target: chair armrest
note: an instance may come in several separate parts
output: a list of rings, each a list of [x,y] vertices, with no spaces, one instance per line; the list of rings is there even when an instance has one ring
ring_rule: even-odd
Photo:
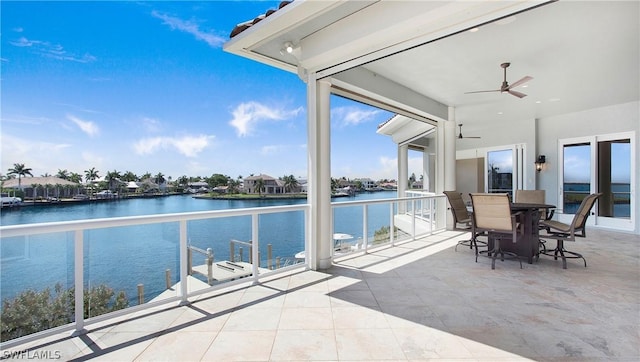
[[[554,215],[555,209],[551,209],[547,211],[544,219],[546,220],[550,220],[552,219]]]

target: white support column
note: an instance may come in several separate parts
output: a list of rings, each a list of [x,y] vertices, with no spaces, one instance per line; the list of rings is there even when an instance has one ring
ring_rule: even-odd
[[[398,163],[398,170],[397,183],[398,197],[406,197],[407,186],[408,178],[409,178],[408,171],[408,145],[398,145],[398,157],[397,155]],[[405,212],[406,210],[404,203],[398,203],[398,213],[401,214]]]
[[[430,155],[426,150],[424,151],[423,152],[423,191],[428,192],[430,189]]]
[[[323,80],[317,81],[314,74],[310,74],[307,83],[308,125],[308,173],[309,177],[308,202],[311,206],[310,215],[310,225],[311,244],[310,267],[315,270],[320,269],[328,269],[331,265],[331,248],[333,232],[331,202],[331,176],[330,171],[331,167],[330,130],[330,82]]]
[[[436,193],[441,193],[446,190],[456,190],[456,130],[455,107],[448,107],[448,120],[445,122],[439,122],[438,127],[438,138],[439,142],[438,147],[438,181],[436,185]],[[446,228],[449,229],[453,228],[453,218],[450,212],[446,212]],[[446,208],[446,201],[442,205],[438,202],[437,209]]]
[[[444,157],[444,172],[445,177],[442,191],[447,190],[455,190],[456,186],[456,130],[455,107],[448,107],[448,121],[445,122],[444,143],[445,150]]]

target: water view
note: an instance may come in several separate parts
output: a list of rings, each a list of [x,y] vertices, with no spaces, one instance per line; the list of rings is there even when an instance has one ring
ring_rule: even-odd
[[[173,284],[177,281],[179,269],[179,226],[177,222],[84,231],[84,248],[85,284],[89,287],[105,284],[117,291],[124,291],[131,306],[137,304],[137,285],[144,284],[144,300],[149,300],[165,290],[165,271],[169,268]],[[187,195],[150,198],[141,198],[106,202],[61,204],[43,207],[27,206],[11,210],[3,210],[0,219],[3,226],[11,225],[160,214],[304,204],[307,200],[221,200],[199,199]],[[1,267],[1,299],[11,298],[28,289],[39,291],[60,284],[65,288],[73,287],[73,251],[74,233],[56,233],[17,238],[3,238],[0,245]],[[294,255],[304,249],[304,212],[286,212],[262,215],[259,219],[260,258],[261,267],[275,266],[275,258],[282,265],[299,262]],[[216,261],[235,259],[248,261],[250,250],[238,243],[231,249],[231,240],[248,242],[251,238],[251,216],[242,216],[192,221],[188,221],[188,240],[190,245],[203,249],[212,248]],[[334,214],[334,232],[352,234],[354,243],[363,237],[362,206],[336,208]],[[368,205],[367,235],[372,239],[376,230],[389,225],[389,204]],[[362,194],[333,200],[339,202],[393,198],[397,195],[395,190]],[[195,254],[193,265],[204,264],[204,256]]]
[[[631,212],[631,191],[629,183],[612,183],[610,193],[612,197],[605,200],[601,198],[599,204],[598,215],[620,218],[630,218]],[[591,185],[588,183],[565,182],[563,187],[564,193],[563,201],[565,213],[572,214],[576,212],[582,201],[591,191]]]

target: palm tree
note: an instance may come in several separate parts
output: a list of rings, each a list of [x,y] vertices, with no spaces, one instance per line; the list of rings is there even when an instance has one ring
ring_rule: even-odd
[[[298,182],[296,178],[292,175],[288,175],[290,176],[285,176],[281,179],[284,181],[285,185],[285,190],[288,192],[294,192],[298,186]]]
[[[115,186],[117,186],[119,182],[119,178],[121,177],[120,173],[118,171],[114,170],[114,171],[109,172],[108,171],[106,177],[105,175],[105,179],[108,183],[108,189],[113,191],[117,191]]]
[[[70,181],[78,184],[82,182],[82,177],[80,174],[73,172],[69,174],[68,180]]]
[[[131,171],[127,171],[123,173],[121,177],[121,180],[128,182],[135,181],[133,182],[138,181],[138,178],[136,174]]]
[[[85,172],[85,181],[87,184],[91,183],[90,188],[91,191],[93,191],[93,181],[98,178],[99,178],[98,171],[94,168],[96,167],[92,167],[91,169],[83,171]]]
[[[66,180],[69,180],[70,176],[70,174],[68,170],[64,169],[65,170],[58,169],[58,174],[57,172],[56,177]]]
[[[31,183],[32,191],[32,200],[35,205],[36,202],[38,189],[40,186],[40,184],[34,183],[32,185]]]
[[[98,171],[94,168],[96,167],[92,167],[91,169],[83,171],[85,172],[85,178],[86,182],[92,182],[99,177]]]
[[[234,180],[230,178],[229,178],[227,182],[228,189],[228,193],[233,194],[234,194],[238,193],[238,191],[240,183],[238,180]]]
[[[32,177],[33,177],[32,172],[31,174],[32,169],[30,168],[26,168],[24,164],[22,164],[14,163],[14,167],[12,169],[8,169],[8,171],[7,175],[17,175],[18,177],[18,187],[21,191],[21,177],[28,175]]]
[[[155,180],[156,184],[160,185],[164,183],[165,181],[164,175],[160,172],[159,173],[155,175]]]
[[[185,187],[187,186],[189,182],[189,178],[185,175],[181,175],[177,180],[178,185]]]
[[[255,190],[257,190],[260,197],[265,184],[263,179],[262,178],[258,178],[255,182],[255,185],[254,183]]]
[[[331,188],[332,192],[336,190],[338,188],[339,184],[339,180],[334,178],[331,178]]]

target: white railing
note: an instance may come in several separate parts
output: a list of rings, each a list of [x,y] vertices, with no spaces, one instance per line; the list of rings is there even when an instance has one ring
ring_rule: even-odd
[[[336,211],[342,208],[349,208],[360,207],[362,216],[361,233],[357,233],[356,242],[349,248],[331,248],[334,257],[338,254],[342,255],[362,251],[366,252],[375,243],[375,226],[370,225],[369,220],[370,208],[379,205],[388,205],[388,225],[389,229],[388,240],[380,243],[380,245],[396,245],[400,234],[406,235],[404,241],[414,240],[420,237],[445,229],[445,210],[438,202],[445,203],[445,196],[421,192],[407,192],[408,197],[400,198],[359,201],[333,202],[332,209],[334,233],[342,233],[346,231],[337,226]],[[407,224],[404,220],[399,217],[404,217],[409,220]]]
[[[74,322],[66,325],[30,334],[26,336],[3,342],[0,346],[3,349],[65,331],[75,330],[74,333],[84,333],[85,325],[91,324],[113,318],[139,310],[147,309],[154,306],[173,302],[188,303],[188,298],[216,289],[220,288],[220,285],[193,291],[188,291],[188,225],[188,221],[246,216],[251,216],[251,228],[252,260],[259,261],[260,236],[258,232],[258,219],[260,215],[290,212],[303,212],[305,221],[304,242],[305,248],[308,244],[308,217],[309,205],[295,205],[221,210],[198,212],[98,219],[5,226],[0,227],[0,237],[4,240],[15,237],[26,237],[35,235],[73,232],[74,286],[75,293],[74,298],[75,309]],[[84,294],[86,290],[84,281],[85,269],[84,237],[85,231],[99,229],[108,229],[129,226],[136,226],[163,223],[179,223],[179,229],[179,290],[176,295],[109,313],[84,319]],[[260,263],[253,263],[251,275],[224,284],[225,287],[249,281],[257,282],[261,276],[277,272],[271,270],[261,275],[258,269]],[[277,271],[282,271],[288,269],[284,267]]]
[[[218,289],[249,281],[255,283],[259,282],[260,277],[287,270],[300,264],[287,266],[274,270],[259,269],[259,256],[260,242],[258,219],[260,215],[293,212],[302,212],[304,216],[304,249],[309,248],[311,241],[309,237],[309,214],[310,204],[222,210],[142,216],[124,217],[6,226],[0,227],[0,238],[10,242],[9,238],[58,233],[73,233],[73,274],[75,314],[72,323],[3,342],[0,347],[4,349],[61,332],[74,330],[74,334],[84,333],[85,326],[166,303],[178,302],[182,304],[188,303],[188,298]],[[179,227],[179,287],[176,293],[161,299],[101,315],[84,318],[85,271],[85,231],[103,229],[113,230],[113,228],[156,224],[178,223]],[[243,278],[197,290],[189,290],[187,283],[190,263],[189,256],[188,221],[237,217],[239,216],[251,217],[251,260],[258,261],[244,267],[252,268],[251,273]],[[444,208],[438,209],[437,203],[440,199],[444,204],[444,195],[421,195],[413,194],[412,197],[360,201],[332,202],[332,213],[341,208],[362,207],[362,250],[366,251],[372,245],[369,214],[370,209],[380,205],[388,204],[389,244],[394,245],[398,241],[394,232],[397,216],[409,217],[411,221],[410,230],[402,230],[411,240],[421,236],[416,225],[428,221],[428,233],[444,229]]]

